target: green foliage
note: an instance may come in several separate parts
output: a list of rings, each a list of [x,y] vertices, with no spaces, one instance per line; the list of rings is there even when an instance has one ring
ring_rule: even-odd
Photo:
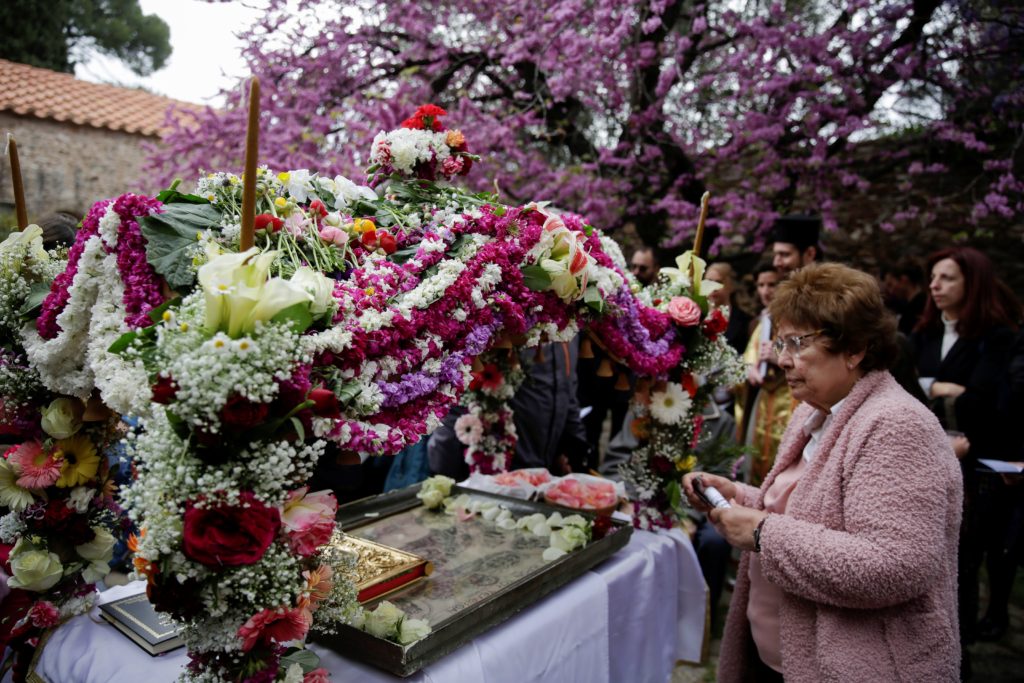
[[[171,52],[169,26],[156,15],[144,15],[137,0],[5,0],[0,6],[0,58],[72,74],[75,64],[93,51],[120,59],[137,74],[144,76],[162,68]]]
[[[205,230],[218,228],[222,214],[210,204],[196,204],[181,202],[164,205],[164,212],[145,217],[139,221],[140,229],[147,242],[147,259],[157,272],[164,277],[170,287],[177,289],[189,287],[196,280],[192,264],[193,251],[197,242],[197,234]]]

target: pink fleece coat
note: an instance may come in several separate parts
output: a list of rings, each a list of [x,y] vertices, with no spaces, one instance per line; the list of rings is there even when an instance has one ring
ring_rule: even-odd
[[[897,384],[888,372],[878,371],[867,374],[854,386],[821,438],[818,451],[791,495],[784,515],[770,514],[762,529],[761,562],[764,576],[783,590],[779,619],[784,679],[789,683],[922,681],[958,681],[960,651],[956,601],[957,549],[962,503],[961,473],[948,439],[933,414]],[[749,592],[749,552],[744,552],[723,638],[717,680],[736,683],[747,680],[752,655],[757,657],[746,615]],[[764,493],[778,474],[799,458],[808,439],[802,428],[815,409],[803,403],[797,409],[781,443],[775,465],[759,490],[742,484],[736,498],[742,505],[763,509]]]

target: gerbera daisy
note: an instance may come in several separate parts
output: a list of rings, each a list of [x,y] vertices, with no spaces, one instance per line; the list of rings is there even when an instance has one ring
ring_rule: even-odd
[[[60,478],[62,461],[58,453],[46,451],[38,441],[30,441],[22,444],[9,456],[9,460],[14,466],[18,475],[17,484],[23,488],[41,489],[54,484]]]
[[[59,487],[71,487],[85,484],[95,477],[99,468],[100,460],[95,447],[87,437],[80,435],[57,441],[57,451],[63,458],[64,463],[59,478],[55,484]]]
[[[686,391],[678,383],[670,382],[666,386],[665,390],[652,393],[650,409],[653,417],[660,422],[668,424],[680,424],[685,418],[692,404],[692,400]]]
[[[34,502],[34,498],[30,492],[16,484],[16,475],[13,464],[0,459],[0,505],[7,507],[15,511],[22,511]]]

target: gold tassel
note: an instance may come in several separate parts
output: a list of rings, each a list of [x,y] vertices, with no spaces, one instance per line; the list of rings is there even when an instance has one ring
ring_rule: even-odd
[[[588,337],[581,340],[579,353],[579,357],[585,359],[591,359],[595,357],[591,340]]]
[[[599,377],[613,377],[614,372],[611,360],[607,358],[603,358],[595,374]]]
[[[544,349],[543,345],[536,346],[536,349],[535,361],[538,363],[544,363],[546,359],[545,358]]]
[[[472,365],[472,372],[479,372],[483,371],[484,367],[483,363],[478,356],[474,357]]]

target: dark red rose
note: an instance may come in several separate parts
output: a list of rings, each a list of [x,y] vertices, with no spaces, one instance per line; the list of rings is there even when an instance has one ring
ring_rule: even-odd
[[[728,326],[728,320],[720,309],[715,308],[703,323],[703,328],[705,333],[710,339],[715,340],[719,334],[724,333]]]
[[[279,231],[284,226],[284,220],[270,214],[260,214],[255,216],[254,221],[254,230],[265,230],[272,233]]]
[[[160,376],[155,384],[151,387],[152,401],[159,404],[167,405],[171,403],[175,400],[178,388],[172,377],[166,377]]]
[[[182,620],[187,620],[200,616],[205,608],[201,595],[201,582],[194,578],[188,578],[182,583],[173,575],[159,575],[153,582],[148,583],[146,592],[150,602],[158,612],[164,612]]]
[[[184,517],[182,551],[187,558],[210,567],[233,567],[253,564],[259,560],[278,534],[281,524],[278,508],[268,507],[256,499],[252,492],[242,492],[238,506],[219,504],[209,505],[199,508],[190,502],[186,506]]]
[[[313,413],[320,417],[330,417],[332,418],[340,416],[340,406],[334,392],[324,388],[315,388],[310,391],[308,398],[314,401],[314,405],[312,409]]]
[[[473,158],[469,156],[463,156],[462,158],[463,164],[462,168],[457,175],[463,176],[467,175],[470,171],[473,165]]]
[[[265,403],[256,403],[236,394],[230,397],[225,405],[221,410],[221,420],[223,425],[232,429],[247,429],[262,424],[265,420],[269,412],[269,405]]]
[[[698,389],[696,378],[692,374],[688,373],[682,376],[680,382],[681,385],[687,392],[691,398],[695,397]]]
[[[670,473],[675,469],[673,463],[666,457],[659,455],[655,455],[650,460],[651,469],[657,473],[662,475],[666,475]]]
[[[592,527],[592,540],[598,540],[605,537],[609,533],[614,530],[615,526],[610,515],[602,515],[595,518]]]
[[[63,540],[72,545],[81,545],[92,541],[95,537],[95,533],[89,525],[87,517],[68,507],[62,499],[57,498],[49,500],[42,509],[42,515],[39,514],[41,504],[29,508],[24,516],[27,529],[33,533],[49,536]]]

